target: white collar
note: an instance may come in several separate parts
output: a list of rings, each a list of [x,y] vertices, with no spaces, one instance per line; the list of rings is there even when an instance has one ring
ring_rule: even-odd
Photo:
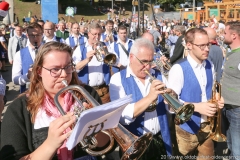
[[[187,59],[192,67],[192,68],[205,67],[206,65],[206,60],[205,60],[200,64],[199,64],[192,58],[191,54],[188,54]]]

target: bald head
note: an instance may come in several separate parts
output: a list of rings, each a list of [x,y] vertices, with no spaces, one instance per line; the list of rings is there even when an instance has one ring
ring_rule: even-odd
[[[152,34],[147,32],[145,32],[142,36],[142,38],[143,38],[150,40],[153,44],[154,42],[154,38]]]
[[[212,40],[216,40],[217,36],[217,34],[215,30],[212,28],[208,27],[203,29],[207,32],[210,42]]]

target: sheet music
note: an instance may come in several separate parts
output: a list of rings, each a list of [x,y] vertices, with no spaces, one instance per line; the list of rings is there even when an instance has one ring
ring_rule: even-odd
[[[76,146],[83,138],[85,134],[89,129],[88,127],[92,125],[93,126],[99,123],[104,122],[104,125],[103,130],[109,129],[112,128],[116,128],[119,122],[120,117],[124,109],[132,100],[132,96],[130,95],[123,98],[95,107],[84,111],[79,118],[74,128],[72,133],[69,138],[66,145],[69,150],[70,150]],[[98,125],[95,132],[99,130],[101,125]],[[89,135],[91,134],[93,129],[87,134]]]

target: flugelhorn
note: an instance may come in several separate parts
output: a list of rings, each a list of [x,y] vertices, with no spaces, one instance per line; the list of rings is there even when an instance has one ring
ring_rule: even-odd
[[[108,65],[111,66],[115,64],[117,59],[116,55],[112,53],[109,53],[107,48],[108,47],[104,45],[103,42],[97,41],[98,42],[94,44],[95,48],[96,55],[95,53],[95,55],[97,59],[99,62],[103,62]]]
[[[168,73],[172,66],[170,62],[166,61],[160,59],[160,56],[155,56],[159,58],[155,58],[155,61],[154,59],[153,63],[156,67],[156,69],[160,71],[160,72],[166,76],[168,75]],[[156,53],[156,55],[158,54],[160,53]]]
[[[226,136],[222,134],[221,129],[221,109],[218,107],[216,114],[216,116],[210,117],[208,117],[208,121],[210,122],[210,126],[212,131],[212,134],[210,136],[211,139],[217,142],[225,142],[226,140]],[[213,85],[212,92],[212,98],[208,101],[211,103],[216,104],[214,105],[218,106],[218,103],[216,98],[217,88],[218,88],[219,97],[218,95],[219,100],[221,97],[221,84],[216,81],[215,81]]]
[[[145,134],[140,137],[138,137],[129,132],[129,131],[120,124],[119,123],[117,128],[110,129],[107,131],[100,131],[106,134],[110,137],[110,145],[105,149],[101,151],[96,151],[92,150],[97,146],[97,141],[95,137],[94,137],[97,133],[90,135],[85,134],[84,138],[83,139],[80,143],[83,149],[84,150],[89,154],[93,156],[99,156],[104,154],[108,152],[113,146],[113,140],[115,139],[118,143],[120,147],[124,154],[123,155],[121,159],[122,160],[134,159],[135,160],[139,159],[141,156],[145,151],[149,145],[153,137],[152,133],[149,132]],[[69,87],[67,83],[64,79],[63,84],[66,86],[57,93],[54,98],[54,101],[59,111],[62,115],[66,114],[62,108],[58,100],[58,98],[62,93],[67,92],[71,93],[74,98],[79,104],[79,105],[84,108],[80,109],[78,108],[74,108],[74,113],[77,109],[78,111],[77,115],[80,116],[81,112],[85,109],[81,101],[74,92],[74,91],[79,92],[82,98],[83,98],[89,103],[91,107],[99,106],[100,105],[82,86],[76,85],[69,85]]]
[[[184,105],[180,104],[178,100],[169,94],[167,93],[163,93],[162,96],[164,99],[172,109],[175,113],[176,115],[174,121],[176,125],[182,124],[188,121],[191,117],[194,112],[194,105],[192,104],[188,104]],[[149,75],[151,82],[155,79],[157,79],[151,75],[146,69],[145,72]]]

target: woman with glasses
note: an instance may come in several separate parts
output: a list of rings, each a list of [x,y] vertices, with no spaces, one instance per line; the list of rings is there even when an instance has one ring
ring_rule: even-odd
[[[1,160],[22,159],[33,159],[46,160],[51,159],[70,160],[82,157],[82,159],[95,160],[96,158],[89,155],[80,148],[82,147],[78,145],[74,149],[69,151],[66,147],[66,141],[71,133],[71,126],[75,123],[76,119],[73,110],[73,106],[79,106],[68,92],[59,96],[59,101],[64,111],[68,114],[62,116],[55,105],[53,99],[55,95],[60,89],[64,88],[62,81],[66,80],[69,85],[81,85],[78,79],[72,60],[72,49],[68,45],[57,42],[49,42],[42,46],[39,50],[34,63],[30,80],[31,84],[29,89],[15,100],[12,103],[8,108],[4,116],[2,124],[1,143],[1,149],[0,158]],[[97,93],[90,86],[85,85],[84,88],[100,103],[102,103]],[[101,138],[103,143],[99,142],[98,147],[106,146],[104,145],[109,141],[97,133],[97,139]],[[83,105],[87,106],[89,104],[85,103]]]

